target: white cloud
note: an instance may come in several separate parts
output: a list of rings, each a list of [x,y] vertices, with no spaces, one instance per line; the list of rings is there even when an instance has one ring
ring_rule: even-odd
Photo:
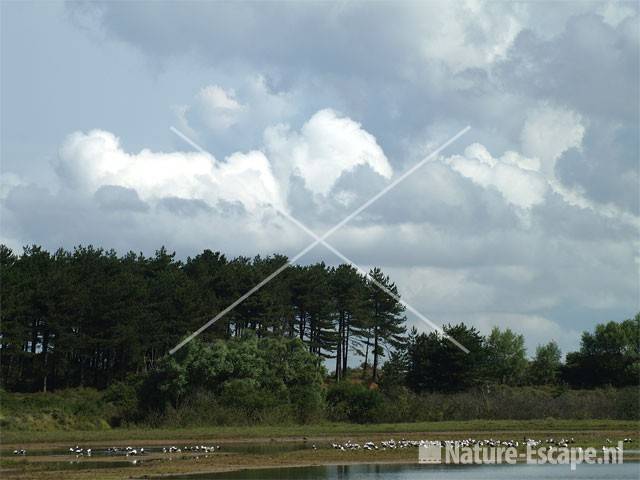
[[[253,148],[261,141],[264,128],[287,120],[297,112],[295,92],[277,92],[270,87],[266,78],[259,74],[242,75],[239,79],[230,74],[220,74],[217,83],[208,85],[200,89],[196,95],[185,103],[172,106],[178,128],[190,137],[205,141],[213,135],[216,139],[216,147],[232,151],[239,148]],[[233,89],[221,85],[234,85]]]
[[[549,177],[555,177],[555,162],[561,157],[563,153],[572,148],[581,148],[585,130],[581,116],[570,110],[545,104],[529,112],[521,133],[522,148],[525,155],[540,160],[543,173]]]
[[[535,159],[530,159],[513,152],[507,152],[500,158],[493,158],[483,145],[476,143],[466,147],[464,156],[456,155],[446,159],[446,163],[462,175],[470,179],[475,183],[485,188],[494,188],[504,197],[507,202],[515,206],[526,210],[544,202],[547,186],[545,180],[537,171],[539,164]]]
[[[133,189],[146,201],[168,197],[205,200],[213,205],[220,199],[230,202],[239,201],[249,210],[255,210],[260,204],[271,204],[281,208],[286,208],[284,199],[292,173],[300,176],[312,192],[326,195],[343,173],[366,164],[376,173],[388,179],[392,174],[392,170],[382,150],[373,136],[361,128],[359,124],[328,109],[319,111],[308,120],[298,134],[284,125],[268,128],[265,133],[266,151],[269,158],[262,151],[234,152],[222,162],[202,152],[154,152],[146,148],[137,153],[124,152],[115,134],[101,130],[93,130],[87,133],[75,132],[67,137],[60,149],[57,170],[67,186],[92,193],[107,184]],[[222,105],[231,106],[235,103],[226,97],[218,97],[222,92],[209,89],[209,95]],[[346,203],[353,199],[352,195],[340,197]]]
[[[227,90],[217,85],[210,85],[201,89],[196,98],[197,102],[197,107],[204,122],[209,128],[215,131],[223,131],[227,129],[238,122],[238,117],[245,108],[235,97],[235,92],[232,90]]]
[[[419,16],[420,28],[418,38],[426,58],[442,61],[455,73],[470,68],[486,68],[505,56],[518,34],[523,28],[523,11],[476,0],[469,0],[461,2],[433,3],[424,3],[419,7],[422,12]]]
[[[581,116],[570,110],[545,104],[529,112],[521,134],[522,147],[525,154],[541,160],[541,170],[552,190],[570,205],[578,208],[590,210],[605,217],[615,219],[627,224],[640,228],[640,219],[632,214],[611,203],[603,204],[589,199],[581,187],[570,187],[564,184],[556,175],[555,168],[557,162],[565,152],[573,148],[582,149],[582,143],[586,130]]]
[[[18,186],[25,185],[25,182],[17,175],[13,173],[9,172],[2,172],[0,175],[0,199],[5,199],[9,193],[12,189]]]
[[[94,193],[102,185],[113,185],[135,189],[144,200],[174,197],[190,199],[200,199],[215,203],[219,199],[230,201],[240,201],[247,209],[252,210],[265,203],[281,206],[279,187],[272,173],[269,162],[262,152],[235,153],[222,162],[208,155],[197,152],[155,152],[145,149],[136,154],[130,154],[122,150],[118,138],[109,131],[93,130],[87,133],[76,132],[68,136],[60,150],[60,161],[57,169],[69,186]]]
[[[581,149],[586,129],[580,116],[573,111],[544,104],[529,112],[521,132],[522,149],[525,155],[508,150],[501,158],[494,158],[483,145],[476,143],[466,148],[464,155],[455,155],[444,160],[451,168],[484,188],[495,188],[508,203],[525,211],[545,202],[545,196],[549,190],[558,195],[569,205],[582,209],[588,209],[602,216],[614,219],[624,224],[640,227],[640,219],[634,215],[621,209],[612,203],[603,204],[588,199],[583,190],[578,187],[570,187],[563,184],[556,174],[556,164],[563,154],[572,148]],[[527,224],[529,220],[527,216],[521,217]]]
[[[623,21],[631,16],[635,16],[636,12],[632,7],[620,1],[613,1],[609,0],[608,2],[602,4],[598,10],[599,13],[603,18],[606,23],[615,28]]]
[[[280,178],[287,179],[292,173],[300,176],[309,190],[317,194],[327,195],[342,173],[350,171],[360,165],[367,165],[378,174],[389,179],[393,172],[386,156],[374,137],[362,128],[360,124],[346,117],[342,117],[329,108],[316,113],[303,126],[300,132],[293,132],[287,124],[268,128],[265,132],[266,149]]]

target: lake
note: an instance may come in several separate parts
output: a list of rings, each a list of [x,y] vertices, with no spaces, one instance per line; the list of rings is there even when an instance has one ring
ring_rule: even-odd
[[[224,473],[163,477],[172,480],[272,480],[278,479],[295,480],[366,480],[373,479],[396,480],[461,480],[528,479],[535,480],[550,479],[638,480],[640,476],[640,463],[631,462],[626,464],[608,465],[578,465],[575,471],[571,471],[569,465],[529,465],[525,464],[509,465],[430,465],[408,464],[368,464],[281,468],[246,470]]]

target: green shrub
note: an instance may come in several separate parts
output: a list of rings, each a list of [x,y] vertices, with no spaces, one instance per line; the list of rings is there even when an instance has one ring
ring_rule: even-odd
[[[383,397],[379,391],[367,388],[364,384],[345,382],[338,382],[330,387],[327,393],[328,415],[332,420],[343,421],[348,421],[358,423],[364,423],[383,420],[375,417],[383,403]]]

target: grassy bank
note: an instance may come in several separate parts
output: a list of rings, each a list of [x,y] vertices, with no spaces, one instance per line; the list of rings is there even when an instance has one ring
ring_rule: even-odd
[[[109,401],[104,392],[93,389],[67,389],[62,391],[43,393],[9,393],[0,389],[0,430],[5,431],[45,431],[68,430],[103,430],[111,428],[110,421],[117,413],[117,407]]]
[[[369,435],[378,434],[393,435],[418,433],[425,434],[448,433],[521,433],[533,435],[538,432],[605,432],[618,431],[639,432],[640,422],[613,420],[567,420],[547,419],[545,420],[504,420],[488,421],[484,420],[369,424],[327,423],[308,425],[266,426],[231,426],[167,429],[120,428],[107,430],[14,431],[3,431],[0,440],[2,445],[27,444],[33,445],[69,442],[73,443],[84,442],[113,443],[141,441],[223,439],[230,440],[293,439],[331,437]]]

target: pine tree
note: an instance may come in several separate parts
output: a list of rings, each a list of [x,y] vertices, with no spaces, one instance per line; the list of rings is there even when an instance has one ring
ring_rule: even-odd
[[[380,357],[385,355],[384,348],[393,348],[400,347],[405,341],[406,326],[405,328],[406,317],[402,315],[405,309],[400,301],[397,286],[378,268],[374,268],[369,273],[368,287],[369,287],[372,312],[371,332],[372,342],[371,346],[373,359],[372,370],[372,382],[377,380]],[[386,289],[395,295],[390,296]],[[384,285],[385,289],[379,287]]]
[[[353,335],[357,335],[359,319],[367,316],[367,291],[365,278],[353,267],[349,265],[341,265],[331,271],[331,280],[332,294],[335,299],[335,304],[337,321],[336,358],[335,376],[337,381],[343,378],[347,369],[349,352],[354,339]]]

